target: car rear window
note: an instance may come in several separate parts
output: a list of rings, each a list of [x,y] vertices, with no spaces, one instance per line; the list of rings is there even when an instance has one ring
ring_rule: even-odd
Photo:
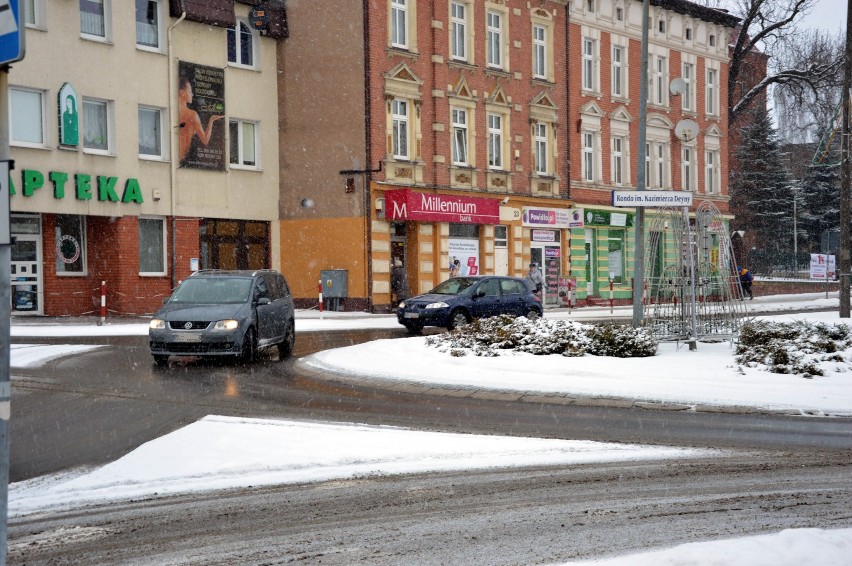
[[[197,279],[188,279],[182,282],[172,295],[170,302],[197,304],[237,304],[247,302],[252,286],[252,279],[246,278],[199,278]]]

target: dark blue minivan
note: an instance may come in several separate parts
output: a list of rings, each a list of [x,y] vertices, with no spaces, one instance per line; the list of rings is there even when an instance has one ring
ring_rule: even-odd
[[[399,303],[397,311],[398,321],[414,334],[420,333],[425,326],[436,326],[445,327],[451,330],[460,325],[468,323],[475,318],[484,318],[501,314],[505,314],[535,318],[542,315],[542,306],[540,300],[532,292],[526,280],[519,278],[503,276],[468,276],[452,278],[443,282],[425,294],[406,299]]]

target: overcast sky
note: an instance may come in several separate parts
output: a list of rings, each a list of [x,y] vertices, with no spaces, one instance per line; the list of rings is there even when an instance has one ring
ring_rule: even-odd
[[[803,23],[808,27],[825,29],[833,32],[845,29],[846,16],[847,10],[847,0],[818,0],[815,6],[811,12],[805,19]]]

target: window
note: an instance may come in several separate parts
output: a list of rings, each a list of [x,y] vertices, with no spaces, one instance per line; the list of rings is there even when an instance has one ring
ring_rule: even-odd
[[[467,5],[459,2],[452,2],[450,6],[450,35],[451,39],[450,52],[451,59],[462,61],[467,61]]]
[[[109,153],[111,146],[111,103],[106,101],[89,99],[83,98],[83,115],[84,149],[96,153]]]
[[[582,150],[583,154],[582,158],[583,168],[583,179],[586,181],[595,181],[595,175],[594,142],[594,133],[590,132],[583,132],[583,143]]]
[[[80,0],[80,14],[81,36],[85,38],[105,41],[109,39],[110,0]]]
[[[547,79],[547,54],[546,27],[539,25],[533,25],[533,78]]]
[[[682,76],[685,86],[682,96],[682,109],[686,111],[690,111],[694,110],[694,65],[690,63],[683,63],[682,68]]]
[[[624,185],[624,164],[625,160],[624,151],[624,145],[625,141],[623,137],[612,137],[612,149],[611,153],[612,163],[612,182],[616,185]]]
[[[242,21],[238,20],[235,27],[227,29],[227,39],[228,61],[234,65],[254,68],[256,65],[256,46],[257,42],[256,31],[249,27],[247,23]]]
[[[140,106],[138,110],[138,135],[139,153],[140,157],[165,158],[165,153],[163,150],[163,120],[166,113],[158,108],[146,107]]]
[[[663,142],[654,141],[646,143],[646,153],[645,157],[646,175],[646,187],[650,189],[661,189],[669,186],[669,168],[670,164],[668,143]]]
[[[408,102],[401,99],[394,99],[392,102],[392,153],[395,158],[409,159],[409,131]]]
[[[690,147],[682,147],[682,188],[686,191],[694,191],[693,157],[693,149]]]
[[[716,45],[716,36],[713,34],[712,33],[709,37],[709,44],[712,48],[713,47]]]
[[[503,40],[502,15],[498,12],[489,10],[486,14],[486,62],[489,67],[503,68]]]
[[[540,122],[534,123],[534,150],[535,172],[539,174],[546,174],[549,172],[548,147],[548,129],[547,124]]]
[[[658,22],[658,28],[659,32],[664,34],[666,31],[666,21],[661,18]]]
[[[467,111],[463,109],[454,108],[451,110],[452,132],[452,145],[453,163],[457,165],[468,165],[468,132]]]
[[[86,275],[86,259],[85,218],[77,215],[64,215],[60,214],[56,216],[55,239],[56,275],[69,274]]]
[[[625,60],[624,56],[625,48],[619,45],[614,45],[612,51],[612,96],[622,97],[624,94],[624,66]]]
[[[594,91],[596,84],[596,62],[595,58],[596,42],[593,38],[583,37],[583,56],[582,79],[582,86],[584,90]]]
[[[718,162],[718,152],[710,150],[706,152],[706,176],[705,180],[706,184],[705,189],[705,193],[714,193],[718,192],[718,176],[717,172]]]
[[[408,49],[408,34],[407,30],[408,16],[408,0],[391,0],[391,46],[404,49]]]
[[[230,163],[233,165],[249,167],[253,168],[258,166],[257,155],[257,126],[255,122],[231,119],[229,125]]]
[[[623,21],[624,17],[623,8],[617,6],[616,11],[616,20],[619,21]]]
[[[44,134],[45,130],[44,95],[43,91],[33,90],[11,87],[9,91],[10,97],[10,109],[9,114],[10,122],[10,140],[13,145],[22,145],[40,147],[45,146],[45,139]]]
[[[684,31],[685,40],[690,41],[692,40],[692,29],[688,27],[687,26]]]
[[[24,12],[24,20],[26,26],[41,29],[45,29],[45,13],[44,15],[45,0],[25,0],[20,4]]]
[[[595,6],[594,0],[587,0],[586,3],[586,9],[589,13],[594,12]]]
[[[706,94],[706,113],[710,115],[716,115],[718,106],[716,98],[717,94],[716,82],[717,80],[717,69],[707,69]]]
[[[668,81],[668,58],[660,55],[654,57],[651,72],[650,99],[652,103],[660,106],[664,106],[668,104],[668,91],[667,87]]]
[[[502,115],[493,113],[488,113],[488,160],[489,168],[496,169],[503,169],[503,119]]]
[[[161,218],[151,218],[139,217],[139,270],[140,274],[162,275],[166,273],[165,234],[165,220]]]
[[[156,0],[136,0],[136,40],[137,46],[156,49],[160,49],[160,25],[159,2]]]

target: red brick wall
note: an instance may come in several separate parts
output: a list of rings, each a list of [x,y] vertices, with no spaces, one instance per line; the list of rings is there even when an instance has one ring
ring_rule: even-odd
[[[483,93],[493,93],[499,85],[511,99],[511,151],[505,157],[505,169],[513,171],[512,183],[513,193],[530,194],[531,152],[531,128],[529,120],[529,104],[539,93],[546,92],[558,109],[558,120],[555,134],[558,153],[555,172],[561,179],[560,192],[567,195],[568,159],[565,128],[568,102],[565,81],[565,6],[543,0],[534,4],[556,14],[552,19],[555,83],[546,86],[532,79],[531,33],[532,29],[531,7],[527,1],[511,0],[507,2],[509,25],[509,75],[486,72],[485,33],[485,5],[481,2],[473,3],[472,25],[474,29],[473,54],[474,66],[453,66],[449,64],[449,0],[421,1],[417,2],[417,56],[407,56],[389,48],[387,32],[388,4],[387,0],[370,0],[370,29],[369,60],[371,68],[372,163],[379,163],[386,156],[384,74],[403,61],[422,79],[420,119],[422,134],[422,157],[424,164],[424,184],[429,185],[448,186],[450,182],[451,143],[450,138],[450,102],[446,94],[448,85],[455,85],[463,76],[472,92],[476,91],[475,137],[471,136],[471,144],[476,143],[474,167],[479,171],[477,185],[484,188],[487,165],[487,124]],[[446,163],[433,163],[432,155],[444,155]],[[441,123],[446,128],[441,132],[432,131],[432,123]],[[443,22],[443,29],[432,28],[432,19]],[[443,63],[432,63],[432,54],[443,56]],[[445,97],[432,97],[432,90],[444,91]],[[515,136],[522,136],[523,142],[515,142]],[[516,149],[520,152],[517,161],[513,155]],[[373,178],[381,180],[385,177],[380,173]],[[521,72],[521,80],[515,78],[515,72]],[[514,111],[514,105],[520,105],[521,112]],[[524,168],[522,172],[515,171],[518,164]],[[521,48],[515,48],[515,41],[520,41]],[[515,15],[513,9],[520,9],[520,15]]]
[[[100,315],[101,282],[106,281],[106,305],[109,316],[152,314],[161,305],[163,300],[171,291],[171,221],[167,218],[167,274],[163,276],[139,276],[138,217],[111,218],[90,216],[86,218],[86,232],[87,274],[82,276],[70,275],[57,275],[55,261],[55,215],[44,214],[43,219],[43,257],[44,314],[48,316]],[[177,219],[176,270],[178,280],[190,275],[189,258],[199,257],[198,219],[183,219]]]

